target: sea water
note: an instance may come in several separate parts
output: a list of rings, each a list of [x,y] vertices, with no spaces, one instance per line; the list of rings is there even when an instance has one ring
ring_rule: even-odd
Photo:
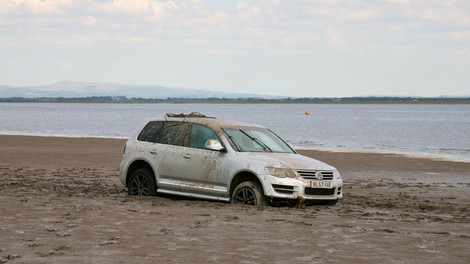
[[[470,162],[470,105],[460,104],[98,104],[76,103],[0,103],[0,134],[29,135],[127,138],[143,120],[150,118],[161,118],[167,113],[181,113],[198,112],[213,117],[263,125],[269,128],[297,148],[309,148],[336,151],[351,151],[397,153]]]

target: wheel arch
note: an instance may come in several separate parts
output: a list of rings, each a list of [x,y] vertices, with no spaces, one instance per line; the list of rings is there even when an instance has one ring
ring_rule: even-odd
[[[151,165],[147,162],[143,160],[134,160],[131,165],[128,167],[126,175],[126,187],[130,185],[129,184],[130,177],[133,173],[135,171],[139,169],[144,168],[148,170],[153,176],[156,183],[155,173]]]
[[[243,171],[238,173],[233,177],[233,178],[230,185],[229,193],[229,197],[231,197],[235,189],[239,184],[243,182],[250,181],[254,182],[261,188],[262,194],[265,194],[263,185],[259,179],[256,174],[250,171]]]

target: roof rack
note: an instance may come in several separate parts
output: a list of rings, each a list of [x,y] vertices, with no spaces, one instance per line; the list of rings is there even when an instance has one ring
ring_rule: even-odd
[[[180,113],[181,114],[167,113],[165,117],[170,118],[215,118],[213,117],[209,117],[198,112],[192,112],[188,114]]]

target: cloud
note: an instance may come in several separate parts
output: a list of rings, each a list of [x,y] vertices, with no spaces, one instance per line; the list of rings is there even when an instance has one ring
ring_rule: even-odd
[[[91,16],[89,16],[83,19],[83,25],[88,26],[93,26],[97,24],[97,19]]]
[[[69,7],[73,5],[77,1],[69,0],[4,0],[0,2],[0,13],[7,14],[32,14],[39,15],[52,14],[56,14],[61,13],[63,8]]]
[[[140,0],[111,0],[107,1],[93,0],[2,0],[0,3],[0,13],[7,15],[43,15],[66,14],[70,15],[83,14],[91,14],[108,16],[109,15],[127,15],[131,16],[146,15],[157,15],[162,13],[166,9],[176,9],[179,7],[172,1]]]
[[[412,2],[412,0],[388,0],[386,1],[392,3],[397,4],[408,4]]]
[[[378,19],[380,17],[380,13],[378,11],[369,9],[363,9],[365,10],[360,10],[348,12],[343,15],[342,18],[343,19],[347,21],[374,21]]]
[[[34,34],[28,38],[34,43],[50,46],[57,47],[68,47],[85,46],[89,46],[95,42],[91,36],[86,35],[73,35],[59,36],[46,34],[42,33]]]
[[[469,59],[470,2],[463,0],[444,1],[440,0],[396,0],[378,1],[356,0],[300,0],[296,1],[264,0],[237,1],[145,0],[0,0],[0,46],[6,54],[28,54],[38,50],[71,50],[90,54],[89,59],[106,51],[107,58],[120,58],[120,65],[146,63],[150,65],[159,64],[164,69],[171,67],[191,69],[186,62],[193,61],[213,62],[215,68],[221,69],[224,61],[231,65],[243,65],[247,68],[271,65],[279,60],[295,65],[299,61],[304,61],[306,69],[316,61],[340,61],[344,58],[352,58],[359,61],[365,59],[372,60],[388,56],[408,59],[414,56]],[[70,55],[64,51],[63,56],[71,56],[70,61],[81,56]]]

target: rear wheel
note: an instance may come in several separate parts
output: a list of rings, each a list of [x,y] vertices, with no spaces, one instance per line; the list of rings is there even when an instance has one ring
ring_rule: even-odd
[[[253,182],[242,182],[237,186],[232,194],[231,203],[236,204],[244,204],[258,206],[265,206],[266,202],[264,195],[261,189],[257,183]]]
[[[130,178],[128,186],[128,195],[147,196],[156,195],[156,185],[154,177],[152,173],[148,169],[142,168],[133,172]]]

